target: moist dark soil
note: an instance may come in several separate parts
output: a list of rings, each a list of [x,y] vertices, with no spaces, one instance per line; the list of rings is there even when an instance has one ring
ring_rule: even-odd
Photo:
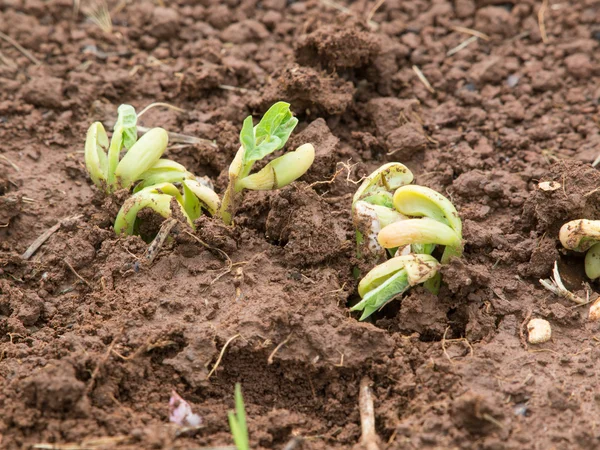
[[[246,402],[251,448],[282,448],[294,437],[302,437],[304,449],[348,449],[360,443],[359,385],[363,376],[371,379],[380,448],[564,449],[600,447],[599,324],[588,320],[586,310],[543,290],[537,280],[549,277],[556,259],[570,289],[584,291],[583,256],[562,251],[557,236],[561,224],[576,218],[600,219],[600,173],[590,164],[600,152],[600,5],[599,1],[389,0],[385,1],[203,0],[109,2],[113,31],[104,31],[83,14],[90,4],[63,0],[5,0],[0,3],[0,30],[31,53],[25,54],[3,38],[0,43],[0,448],[13,450],[40,444],[75,445],[68,448],[179,449],[232,445],[226,414],[233,406],[234,383],[241,382]],[[104,198],[87,178],[82,151],[87,126],[98,120],[110,125],[121,102],[141,108],[153,102],[168,102],[186,112],[156,108],[144,115],[140,123],[203,139],[198,145],[173,140],[166,155],[214,182],[217,193],[224,192],[227,167],[238,147],[238,132],[247,114],[261,115],[276,100],[289,101],[300,122],[288,147],[312,141],[316,148],[316,162],[304,178],[277,192],[246,193],[232,229],[204,216],[194,232],[178,226],[151,266],[143,261],[148,244],[138,237],[117,237],[111,227],[122,197]],[[356,300],[355,251],[350,206],[357,180],[388,161],[404,162],[415,174],[417,181],[450,197],[464,222],[465,254],[442,269],[444,282],[437,297],[418,287],[362,324],[347,306]],[[182,431],[168,421],[168,400],[173,389],[204,419],[201,429]],[[525,324],[530,317],[546,318],[552,325],[553,340],[538,346],[527,345]],[[29,260],[20,256],[37,237],[59,222],[58,229]],[[486,33],[455,52],[471,36],[458,26]],[[537,186],[540,181],[557,181],[561,188],[546,192]],[[425,86],[412,67],[420,69],[432,87]],[[540,33],[539,13],[542,6],[546,37]],[[161,225],[149,216],[147,233]]]

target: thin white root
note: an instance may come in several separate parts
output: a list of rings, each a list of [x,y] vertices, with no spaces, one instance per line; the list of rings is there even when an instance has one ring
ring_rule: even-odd
[[[379,450],[379,440],[375,428],[375,423],[374,404],[370,385],[371,381],[368,377],[364,377],[360,382],[359,399],[359,406],[361,422],[361,443],[366,450]]]
[[[553,272],[554,278],[546,279],[540,279],[539,282],[548,290],[560,297],[562,297],[581,305],[589,303],[589,298],[585,300],[574,294],[567,289],[564,285],[560,276],[558,269],[557,262],[555,261]]]

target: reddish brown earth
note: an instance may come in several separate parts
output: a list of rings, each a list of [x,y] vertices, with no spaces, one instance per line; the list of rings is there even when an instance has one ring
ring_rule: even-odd
[[[542,1],[447,0],[386,0],[366,24],[373,2],[355,1],[345,13],[320,0],[182,0],[160,7],[149,1],[132,1],[113,14],[114,30],[106,34],[81,14],[73,20],[71,0],[4,0],[0,5],[0,28],[41,61],[39,67],[3,39],[0,43],[0,448],[13,450],[39,443],[78,443],[106,437],[105,446],[80,448],[185,449],[232,444],[225,412],[233,406],[234,382],[243,383],[252,448],[282,448],[294,436],[305,437],[303,449],[349,449],[361,439],[357,389],[363,375],[372,380],[380,448],[547,449],[599,448],[600,444],[599,324],[587,321],[587,310],[542,290],[537,279],[548,276],[556,258],[571,289],[583,290],[582,256],[561,252],[556,233],[564,222],[578,218],[600,219],[600,173],[589,165],[600,152],[600,5],[597,0],[550,1],[543,18],[549,39],[543,43],[537,19]],[[223,193],[226,169],[238,146],[238,130],[248,113],[259,115],[275,100],[288,100],[301,122],[290,144],[315,143],[316,164],[300,182],[274,193],[247,193],[233,230],[208,217],[198,222],[197,238],[227,253],[235,264],[229,272],[221,253],[207,249],[182,230],[162,250],[152,267],[136,264],[148,246],[139,237],[117,238],[111,228],[119,199],[104,200],[92,187],[82,162],[84,133],[92,120],[113,121],[120,102],[142,107],[159,100],[185,108],[186,114],[155,109],[143,117],[142,124],[215,141],[218,147],[175,143],[167,153],[197,174],[210,176]],[[418,287],[363,324],[346,307],[356,299],[356,282],[350,273],[355,261],[350,205],[355,180],[388,161],[402,161],[416,174],[418,182],[450,196],[464,221],[465,255],[443,269],[444,284],[437,298]],[[204,428],[185,435],[168,424],[168,399],[173,388],[204,418]],[[553,341],[539,346],[525,345],[521,335],[528,317],[546,318],[553,325]],[[60,220],[80,214],[82,218],[66,222],[28,262],[18,256],[42,233]],[[469,27],[489,34],[450,57],[445,54],[471,36],[452,27]],[[539,190],[537,182],[555,180],[563,187],[550,193]],[[411,66],[418,66],[434,88],[433,94],[418,79]],[[207,379],[225,343],[234,336],[215,372]]]

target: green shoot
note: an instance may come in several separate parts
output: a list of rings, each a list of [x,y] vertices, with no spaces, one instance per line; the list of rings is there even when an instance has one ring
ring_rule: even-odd
[[[240,194],[244,189],[253,190],[274,190],[286,186],[300,177],[307,171],[314,161],[314,147],[310,144],[305,144],[297,149],[271,161],[261,170],[254,174],[250,174],[255,163],[272,153],[283,148],[298,121],[292,114],[288,103],[278,102],[269,109],[257,125],[253,126],[252,116],[248,116],[245,120],[240,135],[241,146],[229,168],[229,184],[223,198],[220,214],[224,222],[229,225],[233,222]]]
[[[579,219],[568,222],[561,227],[559,234],[559,238],[562,244],[565,248],[579,252],[587,252],[585,258],[585,271],[587,276],[591,279],[595,279],[600,277],[600,220]]]
[[[352,307],[351,311],[363,311],[360,320],[362,321],[394,299],[405,292],[411,287],[431,279],[436,275],[440,265],[436,259],[430,255],[420,254],[416,255],[412,254],[395,257],[371,270],[359,283],[358,292],[362,299],[359,303]]]
[[[179,212],[186,220],[190,227],[194,228],[193,221],[201,215],[203,209],[212,215],[216,213],[220,204],[220,200],[217,194],[209,188],[201,184],[194,179],[186,179],[181,182],[183,193],[173,184],[166,182],[143,188],[126,200],[120,210],[115,221],[114,228],[117,234],[124,233],[130,235],[135,234],[137,214],[144,208],[149,208],[166,218],[171,217],[173,204],[178,206]]]
[[[250,450],[249,438],[248,433],[244,401],[242,395],[240,383],[236,383],[235,388],[235,411],[228,411],[228,419],[230,428],[233,438],[237,450]]]
[[[111,193],[119,189],[129,189],[135,182],[140,180],[145,181],[144,187],[159,182],[173,182],[180,181],[191,176],[182,165],[161,158],[168,144],[168,134],[163,128],[154,128],[145,133],[138,141],[137,136],[137,120],[138,116],[132,106],[124,104],[118,108],[118,116],[110,143],[103,125],[99,122],[94,122],[88,130],[85,145],[85,164],[92,180],[96,186],[107,193]],[[123,150],[127,151],[121,159],[120,155]]]
[[[363,320],[412,286],[422,283],[427,290],[437,295],[441,284],[441,276],[438,271],[440,264],[431,254],[439,246],[444,246],[441,262],[445,264],[454,256],[461,256],[463,251],[462,236],[462,223],[455,208],[447,198],[428,188],[410,184],[413,180],[413,173],[401,163],[388,163],[372,173],[363,183],[353,198],[352,210],[357,239],[359,257],[367,257],[376,263],[387,260],[370,271],[359,283],[359,293],[362,299],[352,310],[361,310]]]

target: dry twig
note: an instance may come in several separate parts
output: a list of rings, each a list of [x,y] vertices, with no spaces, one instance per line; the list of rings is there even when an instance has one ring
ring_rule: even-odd
[[[538,12],[538,23],[540,31],[540,34],[543,42],[546,43],[548,42],[548,39],[545,25],[544,16],[548,6],[548,0],[543,0],[542,4]]]
[[[360,382],[359,399],[359,405],[361,424],[361,443],[366,450],[379,450],[378,437],[375,428],[375,421],[374,404],[370,385],[371,381],[368,377],[364,377]]]
[[[37,250],[64,224],[70,221],[78,220],[79,218],[84,217],[81,215],[78,215],[63,219],[49,229],[37,238],[28,248],[22,255],[22,259],[26,260],[30,259]]]
[[[11,37],[0,31],[0,38],[13,46],[31,61],[38,66],[42,64],[41,61],[34,56]]]

